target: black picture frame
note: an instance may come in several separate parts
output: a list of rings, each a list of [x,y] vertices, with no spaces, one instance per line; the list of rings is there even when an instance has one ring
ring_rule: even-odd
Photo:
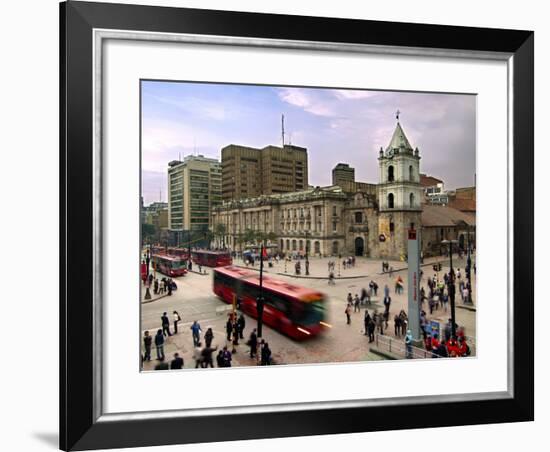
[[[344,433],[491,423],[530,421],[534,419],[534,197],[533,174],[534,150],[534,33],[526,31],[264,14],[70,1],[60,5],[60,106],[60,225],[60,449],[79,450]],[[103,421],[95,412],[93,363],[94,359],[93,252],[94,221],[93,202],[93,104],[93,36],[94,28],[311,41],[507,53],[513,57],[512,117],[513,137],[513,282],[513,298],[522,302],[512,304],[513,330],[522,332],[513,336],[513,391],[509,397],[488,400],[440,402],[437,407],[453,416],[421,416],[423,410],[434,409],[434,404],[408,403],[374,407],[354,407],[280,412],[203,416]],[[215,433],[208,425],[216,425]]]

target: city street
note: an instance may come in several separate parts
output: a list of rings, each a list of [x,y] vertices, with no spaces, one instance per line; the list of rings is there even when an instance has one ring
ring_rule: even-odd
[[[263,338],[268,342],[276,364],[322,363],[379,360],[384,358],[369,351],[368,339],[364,334],[363,318],[366,307],[372,315],[375,309],[382,313],[384,309],[382,302],[385,284],[389,285],[392,301],[388,326],[385,335],[394,336],[393,317],[402,309],[407,310],[407,279],[406,262],[390,261],[389,265],[395,270],[391,279],[388,273],[382,274],[381,261],[358,257],[354,268],[345,269],[336,262],[335,271],[335,285],[328,285],[328,261],[336,259],[312,257],[310,261],[310,277],[304,277],[305,261],[302,259],[302,276],[294,277],[294,262],[287,263],[285,272],[285,262],[274,263],[273,268],[263,267],[266,275],[318,290],[326,294],[326,321],[330,326],[325,333],[306,341],[297,342],[266,326],[263,330]],[[141,304],[142,331],[148,330],[153,337],[161,326],[161,315],[166,311],[171,323],[171,330],[173,334],[173,311],[177,310],[182,319],[178,327],[178,333],[166,338],[165,350],[166,360],[170,361],[176,351],[184,358],[186,368],[194,368],[195,364],[192,358],[193,344],[190,326],[196,320],[200,323],[202,331],[201,339],[208,328],[212,328],[214,333],[213,345],[220,349],[227,344],[230,351],[234,346],[226,341],[225,326],[231,307],[218,298],[212,291],[212,268],[203,268],[206,274],[191,273],[175,279],[178,289],[170,296],[164,296]],[[379,285],[378,296],[373,298],[372,306],[361,306],[361,312],[351,314],[351,324],[347,325],[345,311],[347,294],[360,294],[362,288],[367,288],[372,279]],[[466,309],[457,290],[456,303],[456,317],[458,325],[464,327],[466,336],[476,338],[476,320],[475,307]],[[237,352],[233,356],[233,366],[249,366],[257,363],[249,357],[249,347],[245,344],[251,331],[258,324],[256,319],[247,316],[244,337],[236,348]],[[431,316],[426,302],[423,309],[428,313],[427,318],[439,322],[442,329],[450,316],[450,306],[446,313],[441,306]],[[424,276],[420,283],[428,291],[426,278],[434,275],[432,260],[427,260],[423,268]],[[453,268],[460,268],[464,279],[466,260],[453,255]],[[399,274],[403,278],[405,291],[401,294],[394,293],[395,280]],[[152,361],[144,363],[144,370],[152,370],[157,363],[155,349],[153,344]],[[477,305],[475,275],[472,270],[474,307]],[[440,276],[449,271],[448,262],[441,259],[443,267]],[[233,264],[245,266],[240,259],[235,259]],[[259,263],[254,269],[259,270]]]

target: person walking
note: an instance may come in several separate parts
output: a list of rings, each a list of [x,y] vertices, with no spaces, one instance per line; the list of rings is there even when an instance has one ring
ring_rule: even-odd
[[[369,313],[367,309],[365,310],[364,319],[364,335],[367,336],[368,334],[368,326],[371,320],[371,318]]]
[[[367,325],[367,332],[369,339],[369,343],[372,343],[374,340],[375,327],[375,323],[373,319],[371,317]]]
[[[213,328],[208,328],[204,336],[205,342],[206,347],[210,347],[212,343],[214,336],[212,329]]]
[[[257,336],[256,329],[253,329],[252,334],[251,332],[248,342],[249,347],[250,345],[250,358],[254,358],[256,356],[257,350],[257,344],[258,344],[257,340]]]
[[[157,357],[158,360],[162,361],[165,359],[164,350],[164,337],[163,330],[159,329],[155,337],[155,342]]]
[[[347,324],[350,325],[351,323],[351,315],[350,317],[351,311],[351,303],[348,303],[346,307],[345,312],[347,320]]]
[[[360,312],[360,300],[358,295],[356,294],[355,293],[354,302],[354,312]]]
[[[144,361],[149,361],[151,360],[151,356],[152,338],[150,335],[149,331],[145,331],[143,339],[145,351],[144,357]]]
[[[170,369],[174,370],[178,370],[183,368],[184,364],[184,362],[183,358],[180,357],[178,353],[175,353],[174,355],[174,359],[172,360],[170,365]]]
[[[335,285],[334,274],[334,273],[332,270],[329,274],[328,284],[331,285]]]
[[[193,358],[195,361],[195,368],[201,368],[202,366],[202,351],[201,344],[200,342],[196,344],[194,344],[193,354]]]
[[[192,332],[193,341],[194,345],[197,345],[200,341],[200,334],[202,331],[199,323],[195,320],[190,328]]]
[[[231,335],[233,331],[233,323],[230,316],[228,319],[226,323],[226,340],[229,341],[231,340]]]
[[[265,342],[262,348],[261,353],[261,364],[262,366],[271,364],[271,351],[267,342]]]
[[[178,312],[174,310],[173,313],[173,320],[174,330],[174,334],[177,334],[178,332],[178,324],[181,320],[181,318]]]
[[[411,330],[407,330],[407,333],[405,338],[406,352],[406,358],[408,359],[412,359],[412,345],[413,339],[412,335]]]
[[[223,367],[231,367],[232,355],[230,351],[228,349],[226,345],[223,349],[222,358]]]
[[[162,330],[164,335],[170,336],[172,335],[170,331],[170,322],[166,312],[165,311],[161,317]]]
[[[237,321],[238,330],[240,339],[243,339],[244,337],[243,335],[246,322],[245,321],[244,315],[241,313]]]
[[[217,351],[217,346],[213,348],[207,345],[202,351],[201,357],[202,361],[202,366],[203,368],[207,368],[209,366],[214,369],[213,360],[213,352]]]

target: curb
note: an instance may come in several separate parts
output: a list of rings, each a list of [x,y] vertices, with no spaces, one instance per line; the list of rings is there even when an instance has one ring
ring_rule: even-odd
[[[369,351],[373,353],[374,354],[389,360],[396,360],[401,359],[394,355],[386,352],[384,352],[378,349],[373,347],[369,347]]]
[[[164,294],[164,295],[154,298],[153,298],[149,300],[144,300],[140,302],[143,304],[145,304],[154,302],[168,296],[168,294]]]

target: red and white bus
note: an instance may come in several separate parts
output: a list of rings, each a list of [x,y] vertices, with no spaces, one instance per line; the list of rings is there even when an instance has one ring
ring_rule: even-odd
[[[176,256],[171,256],[163,254],[156,254],[152,256],[153,268],[157,271],[171,277],[176,277],[185,275],[187,272],[187,264],[186,260]]]
[[[263,276],[263,294],[264,300],[263,323],[294,339],[301,340],[316,336],[329,326],[324,322],[325,314],[325,298],[323,293],[315,290],[299,286],[283,281]],[[214,269],[213,291],[227,303],[232,303],[234,294],[236,296],[238,305],[241,310],[252,317],[257,317],[256,299],[259,295],[259,273],[248,270],[232,266]]]
[[[232,264],[232,258],[229,252],[223,251],[195,250],[197,251],[192,251],[192,261],[196,264],[203,266],[212,267],[218,267],[227,266]]]

